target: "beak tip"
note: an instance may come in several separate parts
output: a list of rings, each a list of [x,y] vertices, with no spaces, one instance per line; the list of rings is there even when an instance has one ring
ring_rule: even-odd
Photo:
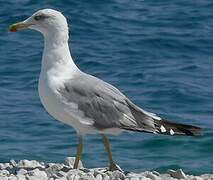
[[[15,25],[11,25],[9,28],[9,31],[12,32],[17,32],[17,29]]]

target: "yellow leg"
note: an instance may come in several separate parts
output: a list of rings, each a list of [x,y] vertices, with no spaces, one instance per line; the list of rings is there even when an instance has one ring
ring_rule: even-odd
[[[80,160],[83,149],[83,139],[81,135],[79,138],[79,143],[77,147],[77,151],[74,164],[74,169],[77,169],[78,168],[79,160]]]
[[[107,137],[103,134],[102,133],[103,141],[104,145],[108,155],[110,165],[109,168],[110,171],[120,170],[117,166],[112,157],[112,154],[109,141]]]

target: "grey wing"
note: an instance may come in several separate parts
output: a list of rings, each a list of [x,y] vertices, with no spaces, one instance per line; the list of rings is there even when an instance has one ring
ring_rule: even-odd
[[[63,96],[65,101],[68,103],[73,103],[77,104],[78,109],[83,113],[84,117],[93,121],[93,126],[101,130],[109,128],[113,128],[134,129],[140,129],[140,131],[155,132],[155,128],[154,121],[159,118],[153,114],[145,111],[141,109],[135,105],[123,94],[117,89],[111,85],[101,80],[90,75],[82,74],[77,77],[64,83],[64,88],[59,89],[59,93]]]

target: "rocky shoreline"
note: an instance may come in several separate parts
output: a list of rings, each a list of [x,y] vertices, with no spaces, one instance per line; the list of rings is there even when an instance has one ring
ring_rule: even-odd
[[[35,160],[21,160],[18,162],[12,160],[8,163],[0,163],[0,180],[173,180],[177,179],[200,180],[213,180],[213,174],[206,174],[199,176],[187,175],[180,169],[175,171],[173,170],[168,170],[167,174],[160,174],[155,171],[150,172],[150,171],[139,173],[126,172],[116,171],[112,172],[107,170],[107,168],[98,168],[88,169],[83,167],[82,163],[79,163],[79,169],[73,169],[74,157],[66,157],[64,163],[47,163],[39,162]]]

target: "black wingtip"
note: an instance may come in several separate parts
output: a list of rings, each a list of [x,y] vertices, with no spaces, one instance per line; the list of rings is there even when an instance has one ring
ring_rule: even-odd
[[[167,132],[168,132],[169,129],[172,129],[174,131],[174,135],[178,135],[195,136],[202,136],[203,132],[203,129],[199,127],[190,125],[182,124],[177,123],[166,120],[163,120],[159,121],[155,121],[155,122],[158,127],[162,126],[166,128]]]

